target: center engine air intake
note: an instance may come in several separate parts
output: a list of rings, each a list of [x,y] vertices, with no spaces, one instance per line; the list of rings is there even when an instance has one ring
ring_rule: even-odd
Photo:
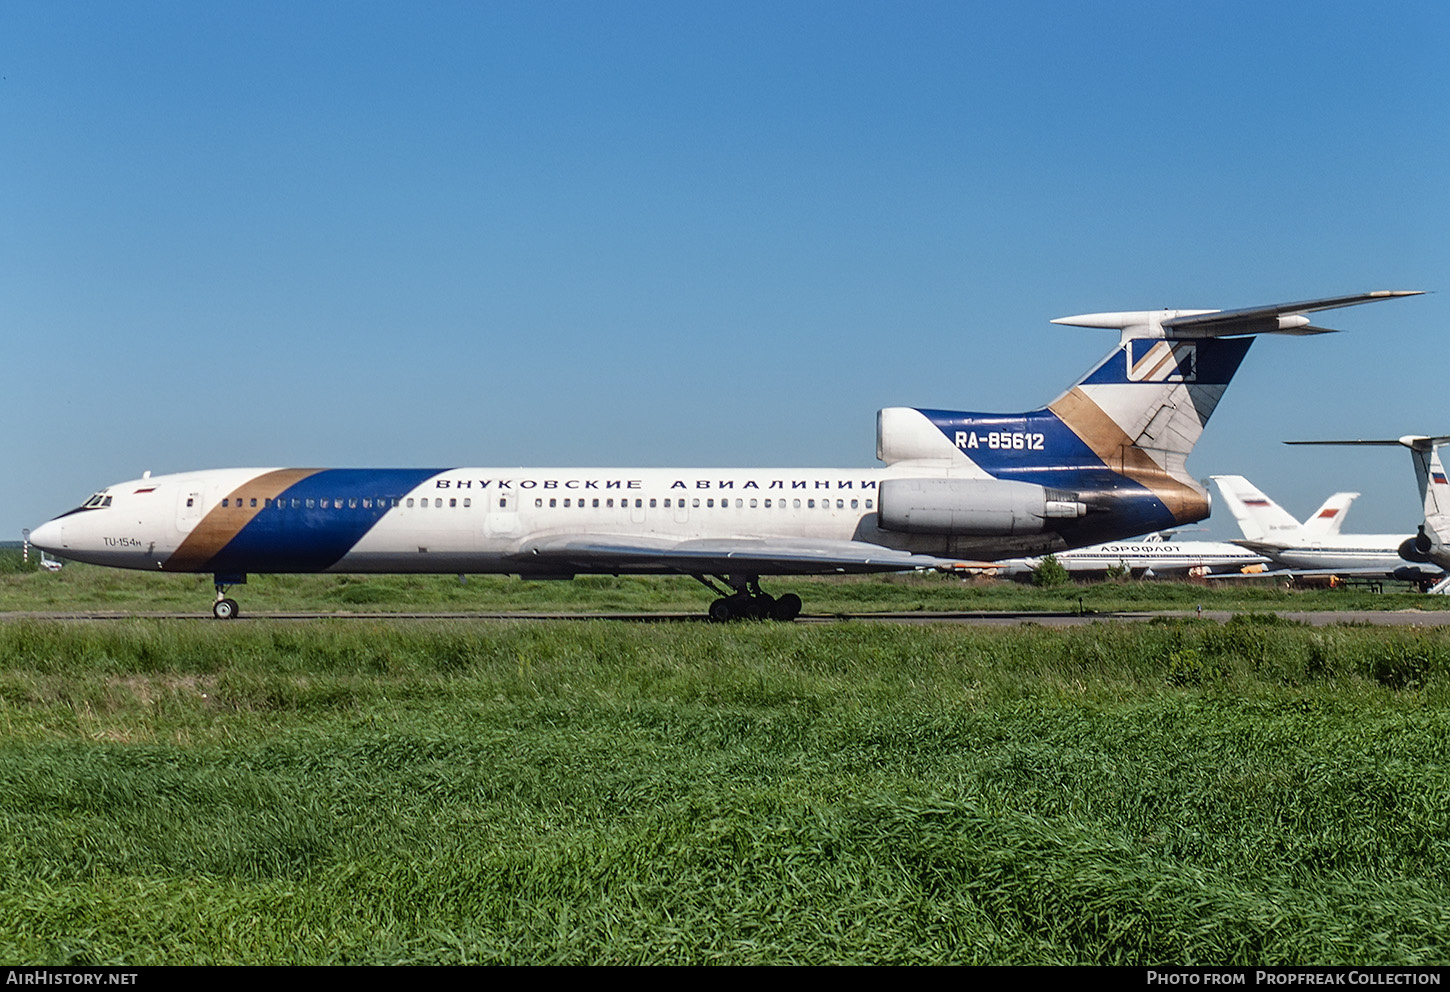
[[[878,519],[881,529],[913,534],[996,536],[1042,533],[1049,519],[1075,519],[1085,515],[1088,507],[1073,493],[1023,482],[992,479],[887,479],[880,483]]]

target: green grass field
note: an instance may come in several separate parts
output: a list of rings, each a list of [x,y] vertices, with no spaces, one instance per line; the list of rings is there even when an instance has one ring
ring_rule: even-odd
[[[953,626],[346,620],[0,622],[0,958],[13,963],[1039,963],[1444,964],[1450,957],[1450,640],[1434,628],[1303,627],[1260,614],[1231,620],[986,629]]]

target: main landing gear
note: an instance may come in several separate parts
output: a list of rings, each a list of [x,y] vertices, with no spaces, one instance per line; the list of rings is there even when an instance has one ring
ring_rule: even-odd
[[[742,619],[792,621],[799,615],[802,607],[801,598],[792,592],[775,598],[761,590],[758,576],[731,575],[719,578],[733,591],[723,589],[704,575],[695,573],[694,578],[720,596],[710,606],[708,612],[709,620],[717,622]]]
[[[214,580],[216,592],[216,599],[213,605],[213,611],[214,617],[220,620],[232,619],[239,615],[239,607],[236,600],[226,597],[225,592],[233,585],[246,583],[246,575],[225,575],[217,574]]]

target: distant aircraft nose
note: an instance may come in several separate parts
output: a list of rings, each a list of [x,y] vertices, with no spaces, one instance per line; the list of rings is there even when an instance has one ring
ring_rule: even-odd
[[[29,538],[31,544],[37,548],[48,551],[57,553],[63,550],[64,524],[63,519],[54,519],[43,524],[31,532]]]

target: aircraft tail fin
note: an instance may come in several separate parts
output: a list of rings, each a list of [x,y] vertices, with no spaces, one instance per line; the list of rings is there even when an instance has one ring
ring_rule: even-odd
[[[1351,505],[1361,494],[1354,492],[1340,492],[1332,495],[1303,523],[1305,538],[1313,540],[1336,536],[1340,533],[1344,520]]]
[[[1424,516],[1423,531],[1435,546],[1450,545],[1450,484],[1440,454],[1440,448],[1450,441],[1450,436],[1423,436],[1409,435],[1398,439],[1398,443],[1410,448],[1414,461],[1417,479],[1422,498]],[[1419,550],[1427,551],[1422,542]]]
[[[881,411],[878,427],[878,456],[887,463],[968,478],[1011,480],[1037,485],[1090,508],[1113,506],[1125,536],[1190,523],[1209,516],[1209,495],[1187,470],[1186,460],[1252,343],[1258,334],[1318,334],[1330,329],[1312,326],[1308,313],[1418,293],[1410,291],[1377,292],[1234,310],[1163,310],[1096,313],[1055,319],[1057,324],[1119,330],[1119,345],[1048,406],[1021,414],[993,414],[931,409],[892,408]]]
[[[1246,540],[1258,543],[1286,546],[1303,543],[1305,527],[1291,515],[1242,476],[1211,476]]]

